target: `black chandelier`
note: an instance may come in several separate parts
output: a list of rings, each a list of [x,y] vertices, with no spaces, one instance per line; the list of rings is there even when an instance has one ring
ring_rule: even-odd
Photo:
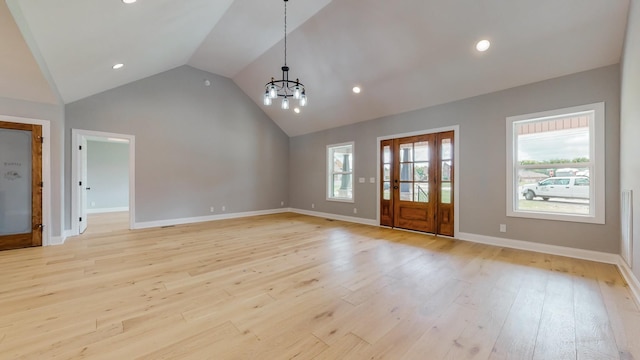
[[[268,106],[272,104],[272,100],[282,97],[281,108],[286,110],[289,109],[289,97],[299,101],[299,106],[306,106],[307,102],[307,98],[304,85],[297,79],[294,81],[289,79],[289,72],[290,68],[287,65],[287,4],[288,0],[284,0],[284,66],[281,67],[282,73],[282,79],[277,80],[272,76],[271,81],[265,85],[264,101],[264,105]]]

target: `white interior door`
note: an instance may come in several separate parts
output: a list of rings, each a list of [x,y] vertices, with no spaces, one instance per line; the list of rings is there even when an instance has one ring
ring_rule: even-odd
[[[87,191],[90,189],[87,183],[87,140],[83,135],[81,138],[81,149],[79,152],[80,156],[80,160],[79,164],[81,177],[79,187],[80,185],[80,204],[79,202],[80,210],[79,233],[83,234],[87,227]]]

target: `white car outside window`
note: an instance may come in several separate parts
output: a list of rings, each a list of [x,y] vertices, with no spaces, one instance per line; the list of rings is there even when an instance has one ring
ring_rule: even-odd
[[[521,193],[527,200],[532,200],[536,197],[541,197],[544,201],[554,197],[561,198],[570,198],[589,199],[590,192],[589,189],[590,182],[588,177],[580,176],[570,177],[553,177],[543,180],[536,184],[523,185]]]

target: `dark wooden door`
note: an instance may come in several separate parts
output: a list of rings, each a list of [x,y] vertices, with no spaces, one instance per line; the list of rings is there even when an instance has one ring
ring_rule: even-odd
[[[447,132],[421,135],[381,141],[381,152],[380,223],[382,225],[453,236],[454,228],[453,186],[454,182],[453,163],[454,159],[453,148],[454,132]]]
[[[42,129],[40,125],[20,124],[0,121],[0,250],[38,246],[42,246]]]
[[[435,183],[435,173],[432,159],[434,143],[434,135],[430,134],[396,139],[394,141],[393,199],[394,207],[394,227],[397,227],[427,232],[435,232],[435,200],[433,190]]]

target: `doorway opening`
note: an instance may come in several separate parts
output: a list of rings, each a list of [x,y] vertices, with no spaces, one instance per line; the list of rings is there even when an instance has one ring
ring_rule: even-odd
[[[458,203],[456,173],[456,167],[458,126],[452,128],[440,129],[419,133],[403,134],[379,139],[379,162],[378,221],[380,225],[453,237],[458,234]]]
[[[88,225],[88,217],[90,213],[123,213],[128,212],[128,229],[133,229],[135,222],[135,137],[131,135],[72,129],[72,225],[73,235],[78,235],[84,233]]]

